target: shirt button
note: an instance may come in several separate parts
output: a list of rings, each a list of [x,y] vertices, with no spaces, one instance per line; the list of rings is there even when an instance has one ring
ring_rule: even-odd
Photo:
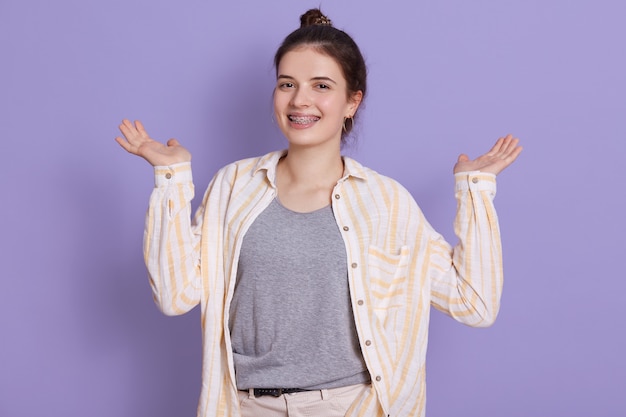
[[[375,380],[378,382],[380,382],[382,380],[381,376],[376,376]]]
[[[165,176],[166,179],[171,179],[172,176],[171,173],[166,173]]]
[[[340,199],[341,198],[339,194],[335,194],[334,198],[335,196],[335,199]]]
[[[479,179],[475,177],[473,179],[472,177],[472,181],[474,184],[478,183]]]
[[[344,226],[343,229],[345,231],[349,231],[349,227],[348,226]]]
[[[352,263],[351,266],[353,269],[357,268],[358,266],[358,264],[356,263]]]
[[[364,301],[362,300],[358,300],[357,303],[360,307],[361,306],[364,304]]]
[[[365,345],[367,346],[369,346],[373,343],[369,340],[366,340]]]

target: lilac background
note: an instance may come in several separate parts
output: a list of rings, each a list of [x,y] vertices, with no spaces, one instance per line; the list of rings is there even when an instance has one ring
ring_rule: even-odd
[[[200,195],[215,171],[228,162],[282,147],[286,144],[271,121],[272,54],[283,37],[297,26],[298,15],[319,1],[249,1],[59,0],[0,0],[0,117],[2,198],[0,208],[0,416],[193,416],[200,385],[200,335],[198,310],[178,318],[163,317],[152,303],[141,254],[143,218],[153,179],[148,164],[123,152],[113,140],[122,117],[141,119],[155,138],[178,137],[193,153],[196,184]],[[360,161],[401,181],[413,194],[434,226],[452,240],[453,199],[451,169],[458,153],[480,154],[499,136],[511,132],[522,138],[525,150],[518,162],[499,177],[498,207],[505,249],[506,285],[500,317],[492,329],[468,329],[437,313],[433,314],[428,361],[428,414],[432,416],[618,416],[626,409],[624,313],[624,180],[626,93],[626,5],[622,0],[362,1],[324,1],[323,8],[336,24],[354,36],[368,60],[371,87],[356,144],[346,151]]]

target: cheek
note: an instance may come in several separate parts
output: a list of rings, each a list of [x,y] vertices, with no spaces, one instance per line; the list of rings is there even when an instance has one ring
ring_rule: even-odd
[[[332,117],[338,121],[338,123],[343,124],[344,120],[344,119],[349,112],[346,104],[344,103],[335,103],[337,102],[333,103],[332,113]]]
[[[278,92],[274,92],[273,99],[273,104],[274,112],[278,113],[279,112],[287,107],[289,102],[289,98],[286,94]]]
[[[325,97],[320,99],[317,103],[320,108],[326,109],[327,112],[333,113],[337,113],[337,116],[342,116],[343,112],[346,107],[346,103],[342,101],[337,99],[337,97]]]

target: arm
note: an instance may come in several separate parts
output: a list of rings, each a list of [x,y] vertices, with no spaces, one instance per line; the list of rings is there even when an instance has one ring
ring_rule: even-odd
[[[431,243],[431,259],[433,266],[431,276],[431,303],[436,308],[465,324],[478,327],[485,327],[493,324],[499,310],[503,279],[502,264],[502,252],[498,222],[493,202],[496,192],[495,175],[514,162],[522,149],[518,144],[518,140],[509,136],[500,138],[489,152],[472,161],[465,155],[461,155],[455,167],[457,210],[455,222],[455,233],[460,241],[453,249],[440,236],[436,236]]]
[[[170,315],[184,314],[200,302],[202,285],[200,269],[200,249],[203,205],[199,210],[192,223],[190,203],[194,195],[190,163],[181,163],[169,166],[155,166],[155,187],[151,195],[144,229],[144,258],[148,271],[154,301],[163,313]]]
[[[192,225],[190,203],[194,194],[190,164],[191,154],[174,139],[170,139],[165,145],[150,138],[140,121],[133,123],[125,119],[119,127],[124,137],[117,137],[116,142],[129,153],[142,157],[155,167],[155,187],[151,195],[146,219],[144,237],[144,258],[148,269],[153,296],[156,303],[164,313],[170,315],[181,314],[193,308],[199,301],[201,293],[200,264],[199,255],[202,209],[200,209]]]
[[[474,172],[456,174],[456,195],[458,207],[455,222],[455,232],[460,242],[453,248],[438,234],[431,242],[431,302],[434,307],[458,321],[471,326],[484,327],[491,325],[495,320],[499,307],[502,288],[502,259],[499,227],[495,210],[492,202],[496,191],[494,174]]]

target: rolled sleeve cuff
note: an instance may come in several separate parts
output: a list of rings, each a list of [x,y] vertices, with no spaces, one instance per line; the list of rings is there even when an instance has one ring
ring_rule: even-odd
[[[191,162],[183,162],[167,166],[154,166],[155,182],[155,187],[162,187],[174,184],[180,184],[190,182],[192,182],[192,177]]]

